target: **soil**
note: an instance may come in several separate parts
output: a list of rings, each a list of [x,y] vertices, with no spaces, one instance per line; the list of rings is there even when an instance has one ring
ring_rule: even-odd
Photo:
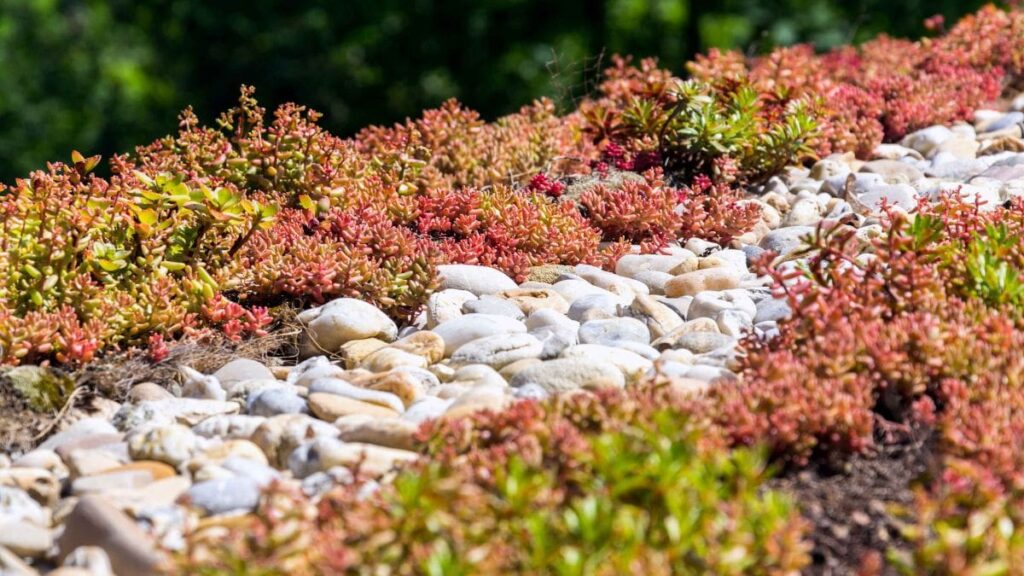
[[[938,466],[933,433],[918,430],[899,440],[879,444],[874,454],[853,457],[839,472],[822,467],[800,470],[778,477],[769,483],[771,488],[789,493],[800,506],[803,514],[812,524],[812,564],[803,573],[816,576],[832,576],[856,574],[898,574],[884,562],[887,550],[906,547],[900,528],[907,520],[906,514],[914,498],[913,487],[935,475]]]

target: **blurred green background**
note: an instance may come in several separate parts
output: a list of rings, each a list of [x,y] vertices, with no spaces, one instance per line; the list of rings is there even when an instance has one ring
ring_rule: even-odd
[[[457,0],[0,0],[0,182],[9,182],[50,160],[67,159],[72,148],[88,154],[122,152],[175,130],[177,113],[188,104],[206,121],[234,103],[241,83],[254,84],[260,101],[269,107],[292,100],[324,111],[326,126],[344,136],[372,123],[393,123],[453,96],[490,118],[515,110],[536,96],[549,95],[564,109],[592,89],[612,52],[659,57],[663,65],[679,73],[691,55],[714,45],[758,53],[780,44],[811,42],[821,49],[844,43],[862,41],[881,32],[914,37],[924,34],[923,19],[941,12],[949,24],[984,2],[963,0]]]

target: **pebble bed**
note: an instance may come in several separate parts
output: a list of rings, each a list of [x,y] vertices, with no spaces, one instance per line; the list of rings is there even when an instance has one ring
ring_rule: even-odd
[[[398,326],[385,313],[358,299],[342,298],[300,313],[302,362],[293,366],[270,366],[237,358],[210,375],[182,366],[180,382],[150,382],[134,386],[124,403],[102,400],[98,414],[72,414],[63,428],[26,454],[0,454],[0,574],[133,575],[154,573],[168,552],[181,548],[186,527],[211,516],[246,514],[256,508],[263,488],[273,481],[296,483],[311,497],[351,478],[351,466],[381,478],[397,466],[417,458],[413,437],[420,424],[428,419],[460,417],[479,410],[498,410],[519,399],[633,385],[658,373],[691,394],[734,381],[740,339],[747,333],[769,338],[790,311],[786,301],[773,298],[769,280],[751,272],[752,263],[772,251],[783,268],[801,266],[803,239],[824,220],[855,225],[864,244],[882,232],[878,210],[884,204],[910,210],[919,198],[932,199],[957,189],[967,199],[992,207],[1024,193],[1024,112],[980,110],[973,124],[931,127],[908,135],[901,144],[881,144],[869,162],[835,154],[807,168],[792,168],[751,193],[749,201],[762,205],[763,219],[729,248],[695,238],[655,255],[630,254],[618,260],[614,273],[586,265],[536,267],[521,285],[496,269],[467,265],[440,266],[441,286],[410,326]]]

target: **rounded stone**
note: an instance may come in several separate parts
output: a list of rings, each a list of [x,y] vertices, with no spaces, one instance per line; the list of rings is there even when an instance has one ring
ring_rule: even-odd
[[[425,368],[428,364],[428,360],[423,356],[392,347],[386,347],[372,353],[368,356],[360,363],[360,367],[376,373],[387,372],[399,367],[414,367]]]
[[[483,266],[459,264],[437,266],[440,289],[456,289],[468,291],[475,295],[494,294],[503,290],[509,290],[517,288],[516,282],[499,270]]]
[[[505,387],[489,386],[478,386],[468,389],[458,397],[445,412],[444,418],[456,418],[466,416],[481,410],[500,411],[510,403],[511,399],[506,393]]]
[[[129,452],[133,460],[153,460],[166,463],[176,468],[189,459],[197,449],[197,437],[189,428],[179,424],[153,426],[138,430],[127,436]]]
[[[516,361],[531,358],[538,358],[543,351],[543,343],[535,337],[525,333],[501,334],[482,338],[471,341],[462,346],[452,354],[451,363],[457,365],[484,364],[497,369]]]
[[[688,350],[696,354],[701,354],[713,351],[734,344],[735,340],[733,337],[715,332],[692,332],[681,335],[675,342],[675,346],[681,348]]]
[[[477,299],[466,302],[461,310],[465,313],[477,313],[504,316],[517,320],[521,320],[525,318],[524,312],[514,303],[493,295],[484,295]]]
[[[449,289],[435,292],[428,298],[426,310],[427,328],[432,328],[463,315],[463,306],[467,302],[478,298],[473,293],[465,290]]]
[[[306,401],[294,389],[283,388],[267,388],[249,396],[247,403],[247,410],[250,415],[268,417],[280,414],[294,414],[307,412]]]
[[[568,311],[568,317],[574,321],[583,322],[590,320],[614,318],[618,316],[618,308],[626,303],[621,297],[608,294],[591,294],[580,297],[573,302]]]
[[[397,338],[397,326],[387,315],[369,303],[351,298],[339,298],[319,307],[301,312],[296,318],[305,326],[303,347],[306,357],[321,353],[333,353],[338,351],[344,343],[354,340],[376,338],[389,342]]]
[[[720,267],[722,268],[712,268],[685,273],[675,277],[666,284],[665,291],[667,296],[674,297],[693,295],[709,290],[725,290],[739,287],[742,278],[737,271],[730,268]]]
[[[249,478],[236,476],[231,476],[200,482],[194,485],[186,492],[185,497],[191,505],[208,515],[214,515],[238,512],[248,512],[254,510],[259,503],[261,492],[261,486],[254,480]]]
[[[617,274],[631,278],[635,278],[639,273],[647,271],[661,272],[676,275],[695,270],[698,265],[697,256],[688,250],[681,249],[670,255],[664,255],[648,254],[644,255],[634,254],[628,254],[623,256],[617,261],[615,270]]]
[[[419,427],[416,423],[397,418],[379,419],[365,415],[351,415],[337,419],[334,424],[340,430],[339,438],[347,442],[358,442],[404,450],[414,450],[416,446],[414,436]]]
[[[634,352],[609,346],[593,344],[582,344],[566,348],[561,354],[561,358],[573,358],[597,362],[607,362],[616,366],[626,378],[627,383],[634,383],[640,380],[653,365],[652,361]]]
[[[621,388],[625,386],[625,377],[615,365],[605,361],[596,361],[573,358],[561,358],[547,361],[519,372],[510,383],[514,388],[533,383],[552,393],[559,393],[579,389]]]
[[[173,398],[173,394],[161,386],[152,382],[143,382],[132,387],[127,394],[127,401],[130,403],[137,403],[145,401],[163,400]]]
[[[339,396],[384,407],[397,412],[404,411],[404,405],[401,399],[394,394],[388,392],[375,390],[362,386],[358,386],[343,380],[331,378],[325,378],[315,381],[309,388],[310,398],[315,394],[327,394]]]
[[[494,335],[520,333],[526,332],[526,328],[522,322],[502,316],[479,314],[468,314],[442,323],[433,330],[445,341],[445,355],[449,355],[470,341]]]
[[[523,289],[507,290],[497,293],[498,297],[503,298],[515,305],[526,315],[530,315],[541,309],[552,309],[563,314],[569,311],[569,302],[553,288],[538,288],[536,289]]]
[[[308,401],[311,412],[319,418],[326,421],[332,422],[338,418],[353,414],[364,414],[372,416],[385,418],[398,416],[400,412],[388,407],[335,394],[325,393],[311,393]]]
[[[435,332],[424,330],[411,334],[400,339],[391,345],[391,347],[397,349],[426,358],[428,364],[433,364],[441,361],[444,357],[445,344],[443,338]]]
[[[618,341],[629,341],[649,344],[651,340],[651,334],[645,323],[634,318],[629,317],[587,321],[581,325],[579,331],[579,341],[584,344],[606,344],[613,345]]]
[[[274,380],[276,376],[262,363],[251,359],[243,358],[237,358],[227,363],[212,374],[221,384],[225,389],[235,383],[245,380]]]

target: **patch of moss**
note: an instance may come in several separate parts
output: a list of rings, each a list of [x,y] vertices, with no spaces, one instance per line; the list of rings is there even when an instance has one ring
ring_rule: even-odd
[[[52,412],[60,409],[64,404],[74,388],[74,381],[66,375],[46,367],[28,365],[11,368],[1,375],[10,382],[12,388],[20,394],[34,410],[41,412]]]

